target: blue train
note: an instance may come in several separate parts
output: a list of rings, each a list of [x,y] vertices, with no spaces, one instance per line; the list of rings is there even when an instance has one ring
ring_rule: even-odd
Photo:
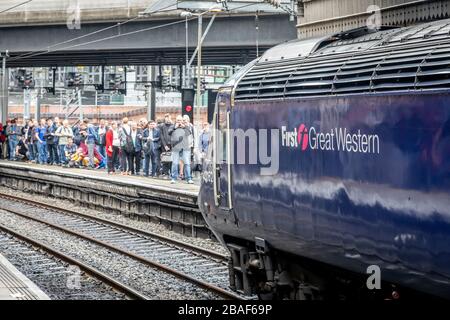
[[[228,247],[232,255],[230,266],[230,287],[247,294],[257,294],[262,298],[305,299],[399,298],[429,296],[450,299],[450,19],[404,28],[357,29],[323,38],[293,41],[273,48],[241,70],[219,90],[213,124],[214,129],[199,198],[200,209],[217,238]]]

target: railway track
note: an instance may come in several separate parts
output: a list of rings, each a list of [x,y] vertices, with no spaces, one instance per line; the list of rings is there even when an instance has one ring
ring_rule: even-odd
[[[212,251],[146,231],[78,212],[58,207],[37,201],[25,199],[0,193],[1,202],[0,209],[4,210],[20,217],[44,224],[50,227],[78,237],[134,259],[149,266],[163,271],[227,299],[244,299],[246,298],[233,292],[228,289],[228,256]],[[20,203],[20,209],[18,209],[17,203]]]
[[[29,264],[33,264],[33,271],[45,269],[45,273],[49,276],[55,277],[60,273],[65,273],[61,265],[55,262],[51,257],[58,259],[72,266],[76,266],[92,278],[96,279],[111,287],[116,291],[121,293],[130,299],[139,300],[149,300],[149,297],[142,294],[127,285],[120,282],[95,268],[91,267],[80,260],[69,256],[39,241],[37,241],[21,234],[7,227],[0,225],[0,248],[4,249],[8,251],[13,251],[15,255],[20,255],[22,260]],[[44,258],[42,254],[37,253],[37,250],[41,250],[50,256]],[[23,244],[25,243],[31,246],[31,248]],[[24,243],[18,243],[18,241],[22,241]]]

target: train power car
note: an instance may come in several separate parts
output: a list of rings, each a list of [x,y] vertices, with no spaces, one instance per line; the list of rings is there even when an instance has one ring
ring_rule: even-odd
[[[199,205],[204,217],[217,237],[231,251],[230,284],[235,290],[264,298],[295,299],[392,299],[418,297],[450,298],[450,20],[440,20],[431,23],[400,28],[383,27],[376,30],[361,28],[322,38],[292,41],[275,47],[242,69],[219,90],[213,122],[213,132],[199,196]]]

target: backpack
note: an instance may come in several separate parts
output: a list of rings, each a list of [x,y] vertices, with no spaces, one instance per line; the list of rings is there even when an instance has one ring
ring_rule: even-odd
[[[89,134],[93,135],[94,143],[94,144],[99,145],[99,138],[96,130],[92,127],[88,127],[88,134]]]
[[[128,153],[134,152],[134,145],[131,134],[131,130],[130,128],[130,133],[126,133],[128,132],[124,129],[123,131],[124,131],[126,138],[124,148],[123,146],[124,151],[126,151]]]
[[[142,147],[142,149],[144,153],[145,154],[149,154],[151,150],[150,145],[150,141],[148,141],[144,143]]]
[[[106,132],[110,129],[108,128],[108,127],[104,129],[106,129],[105,133],[101,134],[99,138],[99,145],[102,146],[106,146]]]
[[[95,141],[96,145],[102,146],[106,146],[106,132],[110,129],[107,127],[105,127],[105,132],[103,134],[99,134],[99,129],[101,128],[97,127],[95,131]]]

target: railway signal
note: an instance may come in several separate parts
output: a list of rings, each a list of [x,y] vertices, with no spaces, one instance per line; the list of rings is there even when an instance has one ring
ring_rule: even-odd
[[[24,69],[19,69],[17,72],[16,78],[17,80],[17,86],[23,89],[27,89],[34,88],[34,86],[33,73]]]
[[[191,123],[193,123],[194,111],[194,102],[195,90],[193,89],[182,89],[182,115],[188,115],[191,121]]]
[[[77,73],[75,76],[75,78],[74,85],[77,86],[81,86],[83,83],[83,78],[81,74]]]
[[[161,90],[162,89],[166,88],[171,87],[170,78],[164,75],[159,75],[158,78],[158,86]]]
[[[83,77],[81,74],[74,72],[69,72],[67,76],[67,87],[81,87],[83,84]]]
[[[200,82],[201,87],[200,87],[202,95],[203,94],[206,92],[206,86],[207,84],[205,79],[203,77]]]
[[[116,90],[119,90],[122,84],[122,76],[120,74],[116,74],[114,80],[114,84],[113,88]]]
[[[127,82],[123,80],[123,78],[122,74],[114,73],[109,73],[108,76],[107,86],[106,90],[115,91],[116,91],[121,94],[126,94],[126,88],[125,83]]]
[[[26,70],[24,69],[19,69],[16,76],[18,87],[24,88],[25,78]]]
[[[32,88],[34,87],[33,74],[32,72],[26,72],[25,77],[24,83],[24,87],[28,89],[28,88]]]

